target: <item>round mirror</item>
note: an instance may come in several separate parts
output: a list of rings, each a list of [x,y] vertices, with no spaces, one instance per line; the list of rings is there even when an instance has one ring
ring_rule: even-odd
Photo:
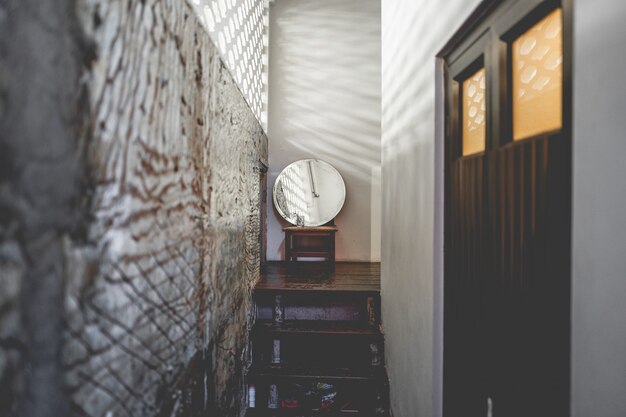
[[[273,198],[275,207],[283,218],[294,225],[303,226],[319,226],[329,222],[338,214],[344,204],[346,192],[344,180],[333,166],[323,161],[314,159],[306,159],[292,163],[283,170],[277,178],[273,188]]]

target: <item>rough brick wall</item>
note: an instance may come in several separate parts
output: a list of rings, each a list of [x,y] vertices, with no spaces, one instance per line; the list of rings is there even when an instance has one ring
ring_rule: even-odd
[[[183,0],[63,0],[66,9],[53,0],[0,2],[0,18],[13,22],[16,30],[20,19],[40,28],[47,18],[49,25],[41,32],[59,32],[67,42],[53,45],[68,62],[60,66],[53,54],[41,63],[40,50],[18,49],[15,37],[0,42],[0,116],[2,161],[11,160],[0,171],[0,361],[0,414],[31,415],[62,415],[68,407],[72,414],[88,416],[163,416],[238,415],[241,407],[251,288],[258,275],[260,170],[267,153],[267,139],[191,8]],[[40,116],[42,124],[25,115],[16,118],[15,103],[24,91],[12,91],[8,84],[16,84],[33,97],[50,95],[49,105]],[[39,402],[27,393],[41,394],[59,403],[59,408],[32,412],[23,404]],[[55,70],[32,69],[20,74],[14,71],[13,61],[48,65]],[[28,375],[41,367],[48,389]],[[59,124],[58,143],[49,143],[48,129]],[[27,216],[33,214],[43,222],[30,224]],[[57,173],[47,165],[48,159],[58,164]],[[41,48],[45,33],[32,44]],[[23,136],[30,138],[29,146],[21,146]],[[35,104],[21,103],[26,110]],[[65,80],[59,85],[52,76]],[[47,221],[54,214],[59,221]]]

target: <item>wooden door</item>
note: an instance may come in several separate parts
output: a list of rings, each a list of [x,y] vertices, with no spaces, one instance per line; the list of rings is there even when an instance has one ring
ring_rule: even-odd
[[[571,168],[571,128],[569,4],[554,1],[490,2],[477,12],[475,21],[466,26],[444,54],[447,62],[446,87],[445,246],[444,319],[444,415],[448,417],[465,416],[567,416],[569,412]]]

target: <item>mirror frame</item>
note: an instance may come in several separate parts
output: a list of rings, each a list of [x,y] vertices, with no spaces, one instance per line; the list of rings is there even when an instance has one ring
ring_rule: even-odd
[[[342,203],[338,207],[335,213],[325,221],[317,223],[304,225],[303,227],[319,227],[333,220],[340,212],[345,204],[346,198],[346,187],[344,178],[335,167],[329,163],[320,159],[310,158],[297,160],[284,167],[276,178],[272,188],[272,198],[275,208],[282,218],[289,223],[297,227],[298,225],[289,220],[278,204],[276,196],[277,185],[281,176],[288,168],[297,163],[313,161],[321,163],[326,165],[334,171],[341,180],[342,188]]]

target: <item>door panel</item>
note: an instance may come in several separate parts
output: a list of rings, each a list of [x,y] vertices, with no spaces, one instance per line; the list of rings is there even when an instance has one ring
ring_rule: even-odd
[[[512,416],[564,416],[568,415],[569,364],[570,208],[570,140],[560,134],[514,143],[493,153],[490,180],[495,194],[490,195],[490,228],[495,231],[492,258],[493,279],[489,300],[491,342],[494,348],[491,381],[495,415]]]
[[[444,378],[446,394],[455,400],[446,403],[446,415],[484,416],[486,411],[485,396],[487,371],[483,365],[489,357],[485,353],[485,339],[488,335],[485,327],[487,311],[485,278],[488,274],[487,265],[483,261],[488,251],[485,245],[488,241],[484,235],[486,218],[483,206],[486,192],[485,185],[485,156],[475,156],[456,160],[450,167],[450,186],[452,191],[448,204],[450,212],[449,236],[446,260],[445,301],[444,313],[446,324],[444,328],[445,348]]]

